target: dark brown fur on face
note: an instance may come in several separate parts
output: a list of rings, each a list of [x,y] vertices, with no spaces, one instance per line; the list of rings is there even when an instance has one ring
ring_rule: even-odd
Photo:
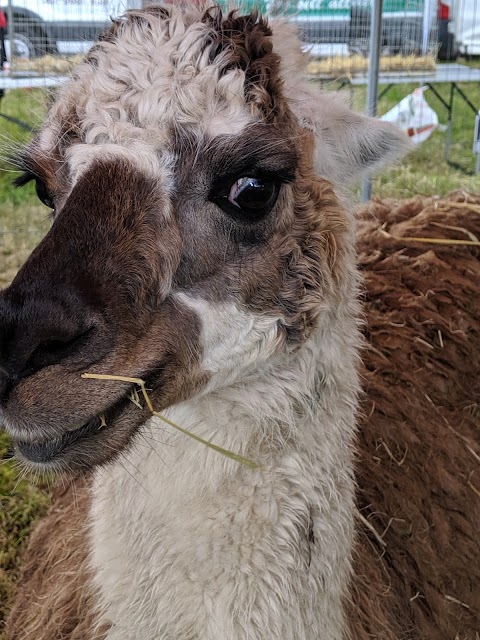
[[[175,286],[181,287],[188,283],[193,291],[206,300],[218,301],[230,298],[256,313],[280,318],[279,327],[289,345],[298,345],[306,340],[316,325],[319,305],[327,299],[342,299],[345,255],[350,249],[352,225],[328,181],[316,176],[313,167],[313,136],[290,124],[290,133],[275,126],[251,126],[240,136],[220,136],[212,148],[205,142],[205,152],[199,154],[196,150],[187,155],[181,151],[189,148],[189,139],[179,136],[175,146],[182,160],[179,164],[179,194],[174,206],[179,213],[178,222],[184,240],[181,264],[175,276]],[[204,201],[205,183],[210,184],[210,194],[215,191],[215,186],[219,181],[235,182],[235,176],[256,174],[260,170],[292,175],[281,188],[277,204],[267,217],[253,225],[235,223],[215,205],[209,204],[207,209]],[[198,252],[203,242],[209,251]]]
[[[1,352],[3,371],[2,415],[6,422],[23,428],[22,437],[16,434],[20,452],[32,461],[44,461],[43,441],[73,437],[65,431],[72,426],[85,424],[91,432],[86,443],[82,440],[70,444],[65,453],[54,457],[56,466],[80,469],[107,460],[128,444],[134,431],[149,415],[147,410],[142,411],[129,401],[129,384],[93,383],[80,379],[84,371],[145,378],[157,401],[166,406],[192,392],[206,379],[199,371],[198,321],[193,314],[166,299],[180,255],[180,241],[174,219],[168,215],[168,206],[154,182],[143,177],[125,162],[96,163],[76,184],[65,205],[58,213],[51,230],[21,270],[10,287],[2,293],[1,322],[3,337]],[[98,415],[104,413],[107,428],[101,430]]]
[[[403,202],[376,202],[364,216],[359,236],[360,262],[365,279],[366,345],[363,370],[365,385],[357,467],[359,512],[370,522],[384,543],[360,522],[355,557],[355,572],[351,592],[350,619],[354,640],[453,640],[475,640],[480,624],[480,539],[480,500],[475,490],[480,487],[479,445],[480,313],[477,248],[430,246],[389,238],[384,235],[440,235],[432,222],[464,228],[479,236],[479,218],[454,201],[464,196],[454,196],[447,203],[451,212],[434,211],[432,200],[419,198]],[[57,564],[57,553],[73,552],[64,542],[87,517],[86,484],[70,490],[59,501],[62,519],[54,507],[32,538],[17,601],[8,626],[7,640],[59,640],[65,637],[100,640],[86,632],[85,621],[91,620],[91,600],[85,605],[88,592],[86,575],[73,583],[62,578],[63,564]],[[86,541],[79,534],[77,553],[67,557],[69,574],[82,569]],[[54,622],[45,613],[55,610],[61,583],[64,604]],[[62,636],[67,625],[77,630]],[[31,606],[21,608],[27,598]]]
[[[284,122],[290,115],[282,93],[282,83],[279,72],[280,58],[273,50],[273,45],[270,37],[272,33],[265,18],[261,17],[255,12],[246,16],[239,16],[237,11],[230,12],[227,17],[223,17],[221,9],[217,7],[206,11],[203,20],[213,28],[215,45],[211,52],[212,61],[224,52],[228,52],[224,71],[233,67],[237,67],[245,71],[246,75],[245,90],[246,101],[256,110],[262,114],[264,123]]]

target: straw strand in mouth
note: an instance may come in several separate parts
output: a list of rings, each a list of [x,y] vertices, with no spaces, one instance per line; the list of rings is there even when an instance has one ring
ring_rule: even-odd
[[[179,431],[185,435],[208,447],[229,458],[247,466],[252,469],[260,468],[259,463],[245,457],[206,440],[177,424],[161,414],[155,409],[146,388],[144,380],[140,378],[106,374],[101,374],[83,373],[81,377],[85,379],[108,380],[115,381],[128,382],[138,386],[145,401],[147,407],[152,414],[160,419],[173,428]],[[135,388],[133,394],[130,399],[135,405],[142,408]]]

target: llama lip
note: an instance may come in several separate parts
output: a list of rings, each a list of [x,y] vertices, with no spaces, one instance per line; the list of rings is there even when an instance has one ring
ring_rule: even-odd
[[[26,442],[16,441],[15,445],[19,452],[29,461],[41,463],[49,462],[68,447],[82,439],[87,437],[99,430],[101,423],[100,418],[96,418],[81,427],[73,431],[66,431],[61,437],[42,442]]]
[[[21,455],[25,459],[30,462],[37,463],[47,463],[52,461],[74,446],[79,446],[90,439],[100,434],[120,416],[130,401],[128,397],[123,398],[109,409],[77,428],[72,428],[66,429],[64,433],[58,437],[36,442],[32,441],[28,442],[16,439],[14,439],[15,448]]]

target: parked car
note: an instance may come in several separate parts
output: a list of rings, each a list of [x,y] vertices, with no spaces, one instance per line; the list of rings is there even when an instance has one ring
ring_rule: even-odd
[[[11,14],[13,18],[13,41],[14,55],[26,58],[52,53],[71,54],[85,52],[107,25],[111,16],[117,16],[128,8],[141,6],[141,0],[12,0]],[[8,58],[10,54],[10,43],[8,37],[5,42]],[[7,7],[3,5],[2,10],[9,16]]]

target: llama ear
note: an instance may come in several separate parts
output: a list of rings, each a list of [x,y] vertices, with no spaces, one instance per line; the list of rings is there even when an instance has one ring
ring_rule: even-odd
[[[318,174],[326,178],[338,187],[347,186],[391,163],[400,158],[411,149],[411,144],[407,136],[395,125],[353,112],[336,96],[307,91],[297,98],[292,106],[302,126],[313,131],[315,139],[315,169]]]
[[[347,186],[391,163],[400,158],[411,149],[411,144],[407,136],[396,126],[385,122],[356,113],[346,106],[338,94],[314,91],[304,80],[307,57],[302,51],[295,25],[282,20],[272,21],[274,50],[280,57],[280,71],[290,106],[303,128],[313,131],[315,140],[315,169],[318,174],[328,179],[337,187]]]

